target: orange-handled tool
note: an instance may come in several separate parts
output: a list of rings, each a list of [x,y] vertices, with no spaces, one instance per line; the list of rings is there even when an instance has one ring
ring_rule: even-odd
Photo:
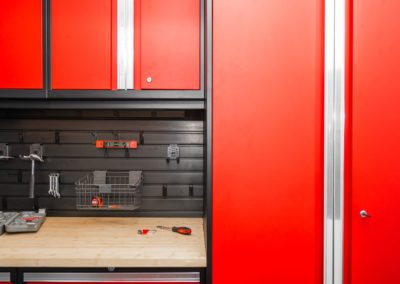
[[[167,230],[178,233],[184,235],[191,235],[192,233],[192,232],[191,228],[185,227],[171,227],[173,228],[161,226],[157,226],[157,228],[165,230]]]
[[[137,147],[137,141],[131,140],[133,141],[123,140],[97,140],[96,143],[96,148],[103,149],[136,149]]]

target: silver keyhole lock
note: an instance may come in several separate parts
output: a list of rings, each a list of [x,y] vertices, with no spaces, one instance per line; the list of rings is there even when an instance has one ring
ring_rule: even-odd
[[[152,83],[152,77],[147,77],[146,81],[148,82],[146,83]]]
[[[360,213],[360,217],[362,218],[366,218],[371,217],[366,210],[361,210]]]

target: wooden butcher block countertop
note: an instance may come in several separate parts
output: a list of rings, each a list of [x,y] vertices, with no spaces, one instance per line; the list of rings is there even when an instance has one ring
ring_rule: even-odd
[[[206,267],[206,253],[203,226],[203,220],[199,218],[70,218],[48,217],[38,233],[18,234],[5,234],[0,237],[0,267]],[[171,226],[187,226],[192,228],[193,232],[191,237],[157,229],[156,234],[138,235],[137,230],[142,229],[155,229],[156,225]]]

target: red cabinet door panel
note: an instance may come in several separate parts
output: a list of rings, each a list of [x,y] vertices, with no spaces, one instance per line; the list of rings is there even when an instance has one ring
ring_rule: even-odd
[[[352,83],[347,95],[351,97],[351,105],[345,119],[351,118],[347,123],[349,137],[346,146],[348,150],[346,169],[347,175],[345,192],[349,192],[346,204],[349,215],[347,222],[350,230],[346,242],[349,246],[347,253],[348,267],[348,274],[345,280],[345,284],[400,283],[399,263],[400,247],[400,223],[398,215],[400,195],[400,133],[399,129],[400,121],[400,69],[400,35],[399,31],[400,23],[399,13],[400,9],[400,0],[377,0],[373,1],[353,0],[352,58],[349,65],[352,76]],[[361,218],[360,210],[366,210],[372,218]]]
[[[140,64],[140,74],[135,75],[140,77],[140,86],[135,87],[145,89],[200,89],[200,0],[136,0],[141,2],[135,5],[135,16],[140,18],[140,27],[136,26],[135,31],[141,35],[140,40],[140,46],[136,45],[135,58]],[[140,7],[139,12],[137,7]]]
[[[52,89],[112,89],[112,63],[114,50],[113,47],[113,31],[115,16],[115,1],[111,0],[52,0],[51,5],[51,13],[52,77]]]
[[[0,0],[0,89],[39,89],[43,88],[43,74],[42,23],[42,0]]]
[[[323,171],[324,25],[324,12],[323,1],[262,0],[258,1],[238,0],[214,0],[213,47],[213,248],[212,260],[213,284],[238,283],[277,283],[319,284],[323,282]]]

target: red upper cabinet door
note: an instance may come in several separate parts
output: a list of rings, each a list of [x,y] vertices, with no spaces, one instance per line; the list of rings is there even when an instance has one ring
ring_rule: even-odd
[[[112,89],[112,63],[114,50],[113,45],[113,34],[115,8],[115,1],[111,0],[51,0],[51,15],[52,79],[52,89]]]
[[[195,90],[200,88],[200,0],[138,0],[135,6],[136,27],[135,32],[140,33],[140,43],[136,44],[135,57],[140,66],[140,75],[140,79],[136,78],[135,82],[140,82],[139,87],[136,83],[136,89],[180,89]],[[140,24],[139,28],[136,23]]]
[[[0,7],[0,88],[5,89],[43,89],[43,71],[42,26],[42,0],[0,0]]]

